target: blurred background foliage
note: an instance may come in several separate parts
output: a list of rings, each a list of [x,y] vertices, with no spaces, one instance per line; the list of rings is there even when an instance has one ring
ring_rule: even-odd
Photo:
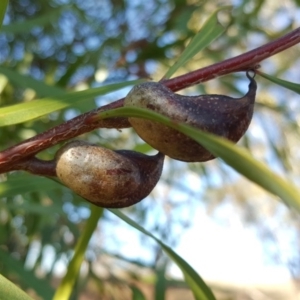
[[[46,90],[32,90],[17,80],[17,74],[26,75],[56,88],[57,94],[64,90],[72,91],[140,78],[160,79],[176,59],[207,18],[221,5],[234,5],[231,13],[220,12],[219,17],[220,23],[228,24],[226,32],[177,73],[182,74],[242,53],[274,39],[299,26],[300,1],[242,0],[207,1],[179,0],[102,0],[48,0],[11,0],[0,35],[0,107],[47,96]],[[161,181],[151,195],[140,203],[123,210],[167,244],[176,247],[181,243],[181,236],[191,227],[199,209],[203,210],[218,222],[229,228],[236,222],[253,229],[261,241],[269,264],[285,265],[295,279],[300,279],[300,225],[298,217],[272,196],[240,176],[220,161],[187,164],[167,159]],[[43,299],[54,292],[49,286],[55,287],[63,273],[86,220],[90,216],[89,205],[69,190],[50,181],[46,186],[40,183],[38,177],[20,172],[0,175],[0,272],[36,296],[40,295]],[[184,288],[184,283],[166,277],[170,264],[158,246],[105,211],[91,242],[82,269],[82,274],[73,293],[73,299],[144,299],[142,293],[153,299],[163,299],[167,288]],[[299,95],[274,85],[257,75],[258,88],[257,101],[253,122],[240,144],[248,148],[256,158],[265,162],[274,170],[299,185],[300,176],[299,135],[300,110]],[[0,151],[73,117],[126,95],[128,88],[116,93],[75,106],[36,120],[0,129]],[[143,152],[153,152],[129,129],[120,131],[100,129],[84,135],[80,138],[115,149],[133,149]],[[292,82],[299,82],[299,45],[260,63],[262,71]],[[217,93],[240,97],[247,89],[248,81],[243,74],[236,73],[219,78],[181,92],[190,93]],[[45,159],[51,159],[59,145],[38,154]],[[227,289],[224,297],[219,299],[240,299],[234,290]],[[168,298],[182,299],[179,293]],[[195,236],[195,242],[201,256],[201,249]]]

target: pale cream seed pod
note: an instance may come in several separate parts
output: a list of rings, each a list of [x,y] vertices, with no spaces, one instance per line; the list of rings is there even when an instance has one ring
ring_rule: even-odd
[[[163,166],[164,155],[160,153],[154,156],[149,156],[132,151],[126,150],[114,151],[82,141],[73,141],[68,143],[59,150],[56,155],[56,175],[63,183],[76,193],[95,205],[108,208],[118,208],[130,206],[140,201],[150,193],[160,178]]]

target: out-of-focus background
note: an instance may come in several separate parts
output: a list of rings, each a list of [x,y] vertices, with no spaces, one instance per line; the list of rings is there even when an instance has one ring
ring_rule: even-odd
[[[141,78],[159,80],[182,52],[189,41],[197,32],[208,17],[221,5],[233,5],[231,13],[219,12],[219,22],[228,26],[224,34],[198,55],[175,75],[183,74],[250,50],[283,35],[299,26],[300,4],[299,0],[211,1],[175,0],[84,0],[11,0],[0,35],[0,107],[48,96],[46,90],[35,91],[19,80],[17,75],[25,75],[62,90],[76,91],[107,84]],[[218,299],[253,300],[279,299],[295,300],[300,298],[300,227],[299,216],[271,195],[238,174],[218,159],[205,163],[183,163],[167,158],[161,180],[150,196],[138,204],[123,210],[145,228],[161,239],[191,264],[212,288]],[[89,205],[66,188],[56,186],[50,189],[38,184],[38,177],[22,172],[0,175],[0,272],[38,299],[35,289],[36,278],[55,287],[64,273],[84,224],[90,214]],[[157,245],[106,210],[89,246],[72,299],[158,299],[163,293],[166,299],[193,299],[191,293],[183,282],[181,273],[168,259]],[[299,128],[300,122],[300,101],[298,94],[275,85],[257,76],[258,89],[254,117],[248,132],[238,144],[249,149],[255,158],[266,163],[270,168],[296,184],[300,184]],[[130,88],[126,88],[118,92],[86,102],[33,121],[0,128],[0,150],[4,149],[96,107],[124,97]],[[114,149],[131,149],[147,153],[156,153],[131,130],[99,129],[84,135],[80,138]],[[298,45],[262,62],[261,71],[292,82],[299,82],[300,58]],[[180,92],[191,94],[216,93],[239,97],[247,91],[248,81],[244,73],[234,73]],[[18,193],[18,189],[6,190],[6,180],[22,180],[32,182],[28,193]],[[40,157],[51,160],[58,146],[41,153]],[[132,298],[140,293],[146,298]]]

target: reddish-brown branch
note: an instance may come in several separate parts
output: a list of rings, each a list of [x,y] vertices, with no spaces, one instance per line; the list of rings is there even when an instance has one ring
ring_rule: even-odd
[[[188,87],[229,73],[251,69],[255,69],[258,64],[263,60],[270,57],[291,47],[300,42],[300,28],[298,28],[293,31],[269,43],[264,45],[245,53],[240,55],[194,71],[172,79],[164,81],[164,84],[174,91],[177,91]]]
[[[7,149],[0,153],[0,174],[11,170],[15,170],[17,165],[19,170],[21,160],[23,163],[25,158],[34,160],[33,156],[39,152],[61,142],[75,137],[79,135],[93,130],[97,128],[122,128],[131,127],[126,118],[118,118],[112,119],[91,121],[93,116],[102,111],[115,108],[122,107],[124,99],[120,99],[112,103],[81,115],[73,119],[55,127],[30,139],[26,140],[19,144]],[[289,48],[300,42],[300,28],[297,29],[278,39],[248,52],[201,69],[167,80],[162,82],[174,92],[188,87],[229,73],[254,69],[261,61]],[[34,173],[34,167],[29,170]],[[42,170],[37,171],[39,174]]]

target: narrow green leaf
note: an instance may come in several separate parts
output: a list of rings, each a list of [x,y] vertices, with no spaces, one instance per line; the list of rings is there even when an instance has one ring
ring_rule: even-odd
[[[132,292],[132,300],[146,300],[146,298],[142,291],[140,289],[133,285],[131,285],[129,286]]]
[[[102,87],[93,88],[82,91],[77,92],[73,92],[62,95],[55,98],[46,98],[35,100],[25,103],[18,104],[2,108],[0,108],[0,126],[6,126],[16,124],[35,119],[50,113],[73,105],[79,102],[91,99],[97,96],[103,95],[122,88],[142,82],[141,80],[134,80],[136,81],[131,81],[107,85]]]
[[[120,218],[128,224],[148,236],[155,240],[162,248],[165,252],[177,265],[181,270],[185,278],[186,283],[188,284],[197,300],[215,300],[213,293],[196,271],[183,259],[177,254],[168,246],[161,241],[149,232],[134,221],[124,214],[119,210],[115,209],[107,209],[111,212]]]
[[[121,116],[126,117],[135,117],[153,120],[154,121],[160,122],[181,132],[192,138],[207,149],[217,157],[221,158],[238,172],[268,191],[278,196],[288,205],[300,212],[300,190],[293,185],[290,181],[284,179],[270,170],[265,164],[254,159],[248,151],[223,138],[205,132],[187,125],[173,122],[168,118],[149,110],[130,107],[125,107],[116,109],[99,113],[98,118],[105,118]]]
[[[97,226],[99,218],[101,218],[103,212],[103,208],[97,207],[91,204],[91,215],[88,219],[85,227],[82,234],[79,239],[76,245],[74,255],[69,264],[67,270],[67,272],[62,281],[57,289],[55,294],[53,300],[66,300],[70,299],[71,294],[73,290],[74,285],[78,277],[81,265],[89,242],[94,231]]]
[[[167,281],[165,276],[166,274],[167,262],[163,262],[165,263],[161,266],[160,265],[156,271],[156,280],[154,289],[155,291],[155,299],[158,300],[165,300],[167,289]]]
[[[30,175],[32,174],[19,174],[10,178],[4,182],[0,182],[0,197],[9,197],[17,195],[24,194],[30,192],[46,191],[52,189],[60,187],[60,185],[53,181],[46,178]]]
[[[41,81],[35,79],[30,76],[25,75],[21,74],[20,73],[10,69],[0,66],[0,73],[1,73],[7,77],[10,82],[12,82],[17,85],[24,88],[28,88],[32,89],[36,92],[38,96],[42,97],[46,96],[50,96],[52,97],[65,94],[67,92],[62,89],[55,86],[51,86]]]
[[[34,289],[37,293],[39,295],[45,300],[49,299],[50,300],[54,294],[54,291],[47,280],[41,279],[36,277],[33,271],[25,270],[23,264],[19,261],[13,258],[11,255],[0,248],[0,258],[1,264],[5,265],[9,270],[15,272],[13,273],[17,274],[22,284],[24,284],[29,288]]]
[[[150,152],[151,151],[156,150],[148,144],[146,143],[138,143],[140,144],[136,144],[133,149],[133,150],[138,152],[145,153],[145,154]]]
[[[299,94],[300,94],[300,84],[287,81],[283,80],[273,76],[269,75],[258,70],[257,73],[258,74],[266,79],[270,80],[270,81],[283,87],[293,91]]]
[[[61,203],[54,203],[50,205],[45,206],[40,204],[38,205],[35,203],[24,201],[25,202],[21,204],[13,203],[13,202],[5,204],[5,208],[7,208],[10,210],[18,210],[16,211],[20,212],[24,211],[27,214],[35,214],[44,216],[55,215],[55,214],[64,215],[64,212],[62,208]]]
[[[59,16],[62,10],[62,8],[56,8],[58,9],[53,9],[49,12],[46,14],[33,19],[28,20],[16,23],[6,25],[2,26],[0,32],[5,33],[11,33],[15,34],[17,33],[28,32],[32,29],[36,27],[41,27],[51,23],[52,22],[58,19]],[[0,1],[1,3],[3,0]],[[8,1],[6,0],[3,2]]]
[[[71,78],[79,68],[83,65],[86,58],[87,55],[88,57],[88,54],[86,54],[76,58],[75,62],[71,63],[64,74],[56,83],[57,86],[63,87],[67,86],[67,85]]]
[[[27,295],[27,294],[14,284],[6,278],[0,274],[0,299],[3,300],[33,300],[32,298]]]
[[[225,30],[222,25],[218,22],[217,14],[221,11],[230,8],[230,6],[226,6],[220,8],[213,13],[210,17],[204,24],[198,33],[194,36],[177,61],[167,72],[164,77],[166,79],[171,77],[179,68],[185,64],[204,48],[208,46],[211,42],[221,35]]]
[[[8,0],[1,0],[0,3],[0,31],[1,29],[1,28],[4,18],[8,4]]]

